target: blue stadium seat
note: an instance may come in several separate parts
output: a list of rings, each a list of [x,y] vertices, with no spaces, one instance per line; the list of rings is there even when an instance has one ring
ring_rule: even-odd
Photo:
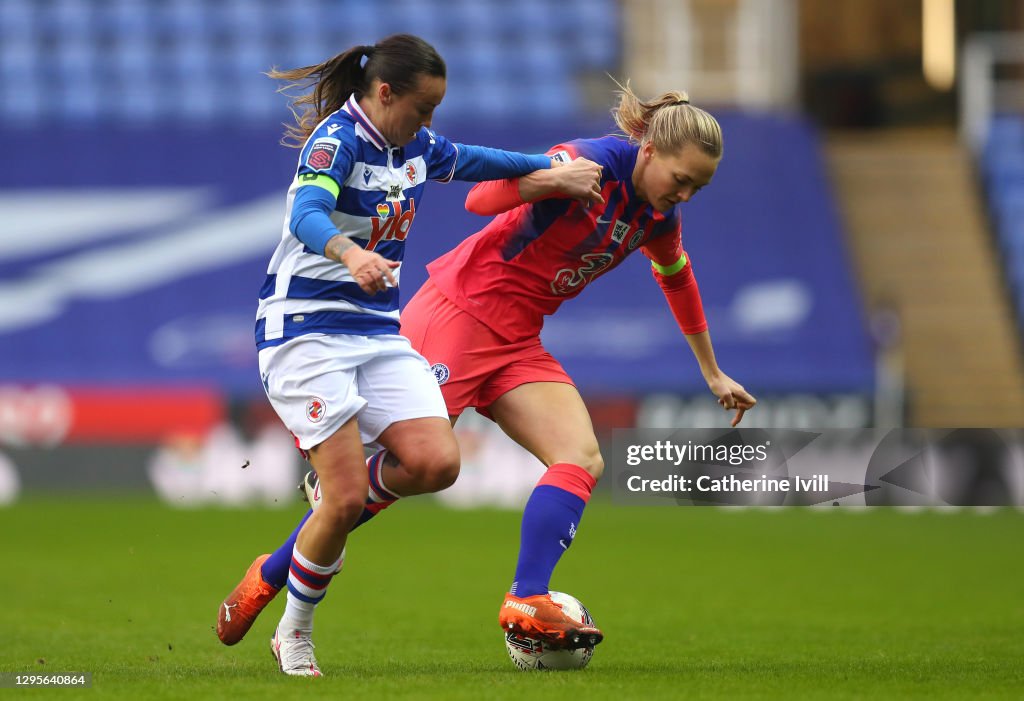
[[[133,84],[143,82],[152,82],[156,68],[157,63],[153,44],[143,40],[127,40],[114,45],[106,56],[107,64],[118,80],[125,84]],[[161,57],[161,66],[168,57]]]
[[[0,3],[0,40],[5,41],[12,39],[27,39],[34,33],[37,25],[36,13],[31,2],[24,0],[7,0]]]
[[[1010,193],[1002,203],[1000,208],[995,213],[995,219],[997,226],[1000,240],[1007,249],[1024,251],[1024,187]]]
[[[449,65],[450,93],[444,112],[449,115],[476,114],[478,107],[494,117],[514,115],[526,105],[540,100],[546,115],[572,114],[579,71],[612,70],[618,57],[619,11],[615,0],[304,0],[299,3],[257,0],[0,0],[0,81],[16,80],[23,74],[56,86],[70,85],[66,98],[41,103],[31,96],[0,106],[0,116],[44,113],[83,120],[116,117],[147,120],[173,115],[205,119],[232,112],[232,95],[241,96],[245,112],[255,116],[274,109],[262,72],[274,65],[285,68],[316,64],[356,43],[371,42],[398,31],[413,31],[436,45]],[[1024,127],[1008,118],[993,127],[993,142],[1012,137]],[[194,105],[180,105],[187,83],[200,77],[210,85],[193,91]],[[155,98],[132,87],[141,82],[160,84],[164,94]],[[1004,148],[995,149],[1001,159],[994,170],[1006,169]],[[128,98],[123,111],[115,105],[122,90]],[[15,93],[0,83],[5,95]]]
[[[149,4],[132,0],[109,0],[108,2],[95,4],[96,12],[94,19],[97,27],[121,37],[143,38],[153,33],[154,27],[154,12]]]
[[[994,116],[990,122],[986,142],[986,150],[994,153],[1007,150],[1014,151],[1024,151],[1024,115],[999,114]]]
[[[225,53],[217,62],[222,64],[229,80],[235,83],[242,82],[257,84],[264,84],[267,80],[263,73],[271,68],[272,58],[267,54],[266,44],[255,38],[244,38],[240,37]]]
[[[162,60],[168,73],[179,81],[186,83],[194,79],[202,79],[207,78],[214,72],[215,68],[211,52],[210,43],[200,40],[186,40],[175,44]]]
[[[216,29],[208,12],[209,4],[201,0],[170,0],[169,2],[157,4],[151,16],[154,31],[161,36],[173,39],[184,37],[197,38],[207,36]]]
[[[462,29],[466,37],[488,42],[497,30],[500,21],[498,13],[494,9],[493,3],[479,0],[454,0],[443,5],[438,2],[438,11],[442,6],[447,14],[449,20]]]
[[[208,21],[212,21],[217,33],[223,36],[238,37],[253,40],[263,37],[267,32],[268,24],[262,6],[250,0],[220,0],[220,2],[210,4],[208,8],[209,17]]]
[[[402,32],[410,32],[422,37],[436,47],[447,63],[449,58],[442,48],[445,43],[458,39],[467,33],[467,28],[460,18],[453,18],[452,13],[434,3],[417,0],[398,0],[388,4],[385,16],[378,19],[367,28],[368,34],[374,41],[391,34]]]
[[[37,43],[32,41],[27,37],[16,37],[0,42],[0,81],[14,81],[23,76],[34,76],[41,67],[41,58],[38,51]]]
[[[0,92],[4,117],[15,123],[34,123],[43,115],[45,104],[43,91],[38,82],[23,82],[5,81]]]
[[[540,36],[552,37],[557,35],[563,42],[566,37],[556,34],[552,19],[551,3],[546,0],[518,0],[514,2],[492,4],[490,11],[493,17],[493,36],[505,41],[510,39],[521,42],[527,42]]]
[[[55,0],[50,4],[40,5],[38,12],[37,31],[48,33],[62,39],[68,38],[85,39],[91,36],[93,32],[93,22],[96,12],[95,8],[90,3],[83,0]]]
[[[203,78],[190,81],[183,86],[179,99],[171,107],[172,115],[191,121],[208,121],[214,118],[218,113],[222,102],[222,88],[214,81]]]

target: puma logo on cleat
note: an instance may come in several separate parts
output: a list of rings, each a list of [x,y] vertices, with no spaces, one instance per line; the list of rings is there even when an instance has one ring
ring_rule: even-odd
[[[225,621],[230,623],[231,619],[230,608],[237,607],[237,603],[229,606],[226,602],[223,606],[225,610]]]
[[[520,602],[506,601],[504,605],[507,608],[512,608],[520,611],[530,616],[535,616],[537,610],[536,607],[525,604]]]

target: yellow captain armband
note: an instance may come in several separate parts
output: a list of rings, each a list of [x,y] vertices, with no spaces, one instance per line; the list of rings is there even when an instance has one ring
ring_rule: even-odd
[[[336,181],[329,176],[319,173],[303,173],[297,177],[297,181],[300,187],[302,186],[311,185],[319,187],[329,192],[336,198],[339,196],[340,188]]]
[[[687,258],[684,252],[676,262],[668,266],[664,266],[652,261],[652,267],[663,276],[670,276],[678,272],[684,268],[687,263]]]

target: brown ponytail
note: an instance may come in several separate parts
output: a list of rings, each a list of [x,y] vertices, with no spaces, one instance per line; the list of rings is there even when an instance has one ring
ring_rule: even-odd
[[[388,37],[374,45],[362,45],[351,48],[318,65],[288,70],[271,69],[267,74],[270,78],[290,81],[278,91],[290,96],[289,91],[297,87],[300,91],[312,90],[293,98],[289,107],[295,119],[295,124],[285,125],[286,130],[282,141],[284,145],[301,148],[316,126],[326,117],[340,108],[353,92],[359,99],[375,79],[389,84],[397,96],[414,89],[421,74],[443,78],[447,75],[444,61],[432,46],[417,36],[400,34]]]

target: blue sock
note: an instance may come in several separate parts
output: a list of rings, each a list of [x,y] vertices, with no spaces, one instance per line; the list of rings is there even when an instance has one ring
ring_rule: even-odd
[[[546,594],[553,571],[563,553],[571,544],[576,532],[586,503],[584,499],[558,487],[541,485],[535,488],[525,507],[522,520],[520,549],[514,582],[509,592],[521,598],[539,594]]]
[[[264,581],[277,589],[281,589],[287,582],[294,546],[301,529],[313,512],[310,508],[283,545],[276,550],[263,564],[261,568],[261,574]]]

